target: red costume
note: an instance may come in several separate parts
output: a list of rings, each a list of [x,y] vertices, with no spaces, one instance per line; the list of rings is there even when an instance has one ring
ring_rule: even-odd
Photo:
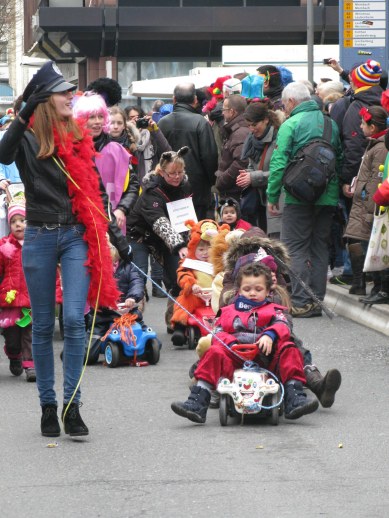
[[[266,302],[262,306],[244,310],[236,309],[236,302],[221,309],[221,315],[216,324],[216,335],[226,346],[222,345],[217,338],[213,337],[211,346],[200,360],[194,375],[196,379],[205,381],[216,387],[221,377],[225,377],[232,380],[234,371],[242,367],[244,362],[228,348],[234,344],[241,343],[255,343],[264,333],[274,338],[272,349],[270,356],[265,356],[259,352],[254,360],[260,367],[264,367],[277,375],[283,383],[293,379],[306,383],[304,372],[302,355],[290,339],[290,330],[288,322],[282,311],[283,307],[276,304]]]
[[[192,288],[195,283],[204,288],[211,288],[214,275],[210,273],[185,266],[186,259],[183,259],[177,271],[177,284],[182,289],[176,300],[192,314],[196,308],[205,307],[205,302],[199,297],[192,293]],[[217,234],[220,230],[229,229],[229,225],[223,225],[219,226],[215,221],[208,219],[196,223],[192,221],[185,222],[191,230],[191,236],[187,246],[188,250],[187,259],[197,260],[195,253],[198,245],[201,240],[208,241],[212,240],[213,235]],[[173,315],[171,320],[173,327],[176,322],[186,326],[188,319],[188,313],[175,304]],[[208,263],[204,261],[198,261],[196,262],[203,263],[205,267]],[[199,263],[199,267],[203,266]]]

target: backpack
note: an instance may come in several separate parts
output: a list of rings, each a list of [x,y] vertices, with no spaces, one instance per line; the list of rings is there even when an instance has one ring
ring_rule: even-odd
[[[317,138],[310,141],[305,145],[299,149],[286,168],[282,181],[284,187],[287,192],[300,201],[307,203],[315,203],[325,191],[330,180],[335,176],[336,170],[336,153],[331,143],[332,127],[330,118],[324,115],[324,129],[322,138]]]

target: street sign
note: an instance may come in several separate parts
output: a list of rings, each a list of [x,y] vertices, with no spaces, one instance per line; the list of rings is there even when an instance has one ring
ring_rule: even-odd
[[[361,64],[369,59],[373,59],[380,62],[383,69],[388,70],[389,58],[387,24],[387,20],[389,9],[389,0],[377,0],[363,1],[357,0],[352,2],[350,1],[340,2],[339,8],[340,12],[339,20],[340,62],[342,68],[349,70],[357,64]]]

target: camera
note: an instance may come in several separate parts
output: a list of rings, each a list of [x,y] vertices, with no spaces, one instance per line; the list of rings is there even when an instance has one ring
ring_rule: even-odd
[[[323,60],[323,64],[325,65],[329,65],[331,60],[330,58],[326,58],[324,59]]]
[[[138,118],[136,121],[136,127],[139,129],[147,129],[149,125],[149,120],[145,117],[141,118]]]

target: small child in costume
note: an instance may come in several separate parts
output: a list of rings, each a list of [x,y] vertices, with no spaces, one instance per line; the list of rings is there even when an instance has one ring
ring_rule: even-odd
[[[31,321],[25,326],[18,325],[18,321],[23,325],[23,317],[29,318],[25,315],[31,306],[22,266],[22,247],[24,239],[25,221],[25,201],[19,199],[14,203],[10,204],[8,210],[8,222],[11,232],[0,241],[0,277],[2,278],[0,286],[0,325],[5,341],[4,350],[10,361],[9,367],[11,372],[14,376],[20,376],[25,369],[27,382],[36,382],[36,377],[32,353],[32,328]]]
[[[215,221],[207,219],[196,223],[190,220],[185,223],[190,230],[190,238],[187,246],[188,252],[187,257],[180,262],[180,266],[177,270],[177,283],[181,290],[177,300],[184,308],[191,313],[197,308],[204,307],[205,303],[199,295],[206,288],[211,289],[213,278],[213,269],[212,264],[208,261],[211,238],[221,230],[229,229],[227,225],[219,226]],[[188,320],[188,313],[182,309],[179,305],[175,304],[171,320],[171,324],[174,330],[172,336],[172,343],[177,346],[182,346],[185,342],[185,330]]]
[[[135,307],[139,302],[143,300],[145,287],[143,279],[135,267],[130,263],[126,263],[119,259],[119,254],[114,246],[110,245],[112,261],[113,261],[114,273],[118,288],[121,293],[120,303],[124,303],[124,306],[132,313],[137,315],[137,321],[142,323],[142,313]],[[90,349],[88,360],[89,365],[95,364],[98,360],[100,352],[100,340],[106,333],[112,324],[115,318],[118,318],[119,314],[115,311],[108,308],[103,308],[97,312]],[[86,335],[86,345],[87,347],[90,339],[90,326]],[[90,313],[89,322],[91,326],[94,310],[92,309]]]
[[[316,398],[310,398],[304,393],[303,386],[305,380],[302,355],[290,338],[290,328],[282,306],[270,302],[267,298],[273,283],[270,269],[266,266],[258,263],[252,263],[240,268],[236,280],[237,295],[233,304],[224,307],[216,324],[216,335],[225,345],[213,337],[212,346],[200,360],[194,375],[198,382],[192,389],[187,401],[172,403],[171,408],[176,414],[198,423],[204,423],[210,402],[211,390],[215,389],[221,376],[232,380],[235,369],[242,368],[244,361],[235,355],[230,348],[233,344],[244,343],[258,343],[258,354],[254,360],[260,367],[264,367],[273,372],[280,378],[285,387],[285,419],[296,419],[317,410],[319,402]]]
[[[250,223],[242,219],[241,218],[241,212],[240,207],[238,201],[233,198],[229,198],[223,201],[219,207],[219,211],[221,222],[229,225],[231,230],[239,229],[244,230],[249,230],[252,226]]]

